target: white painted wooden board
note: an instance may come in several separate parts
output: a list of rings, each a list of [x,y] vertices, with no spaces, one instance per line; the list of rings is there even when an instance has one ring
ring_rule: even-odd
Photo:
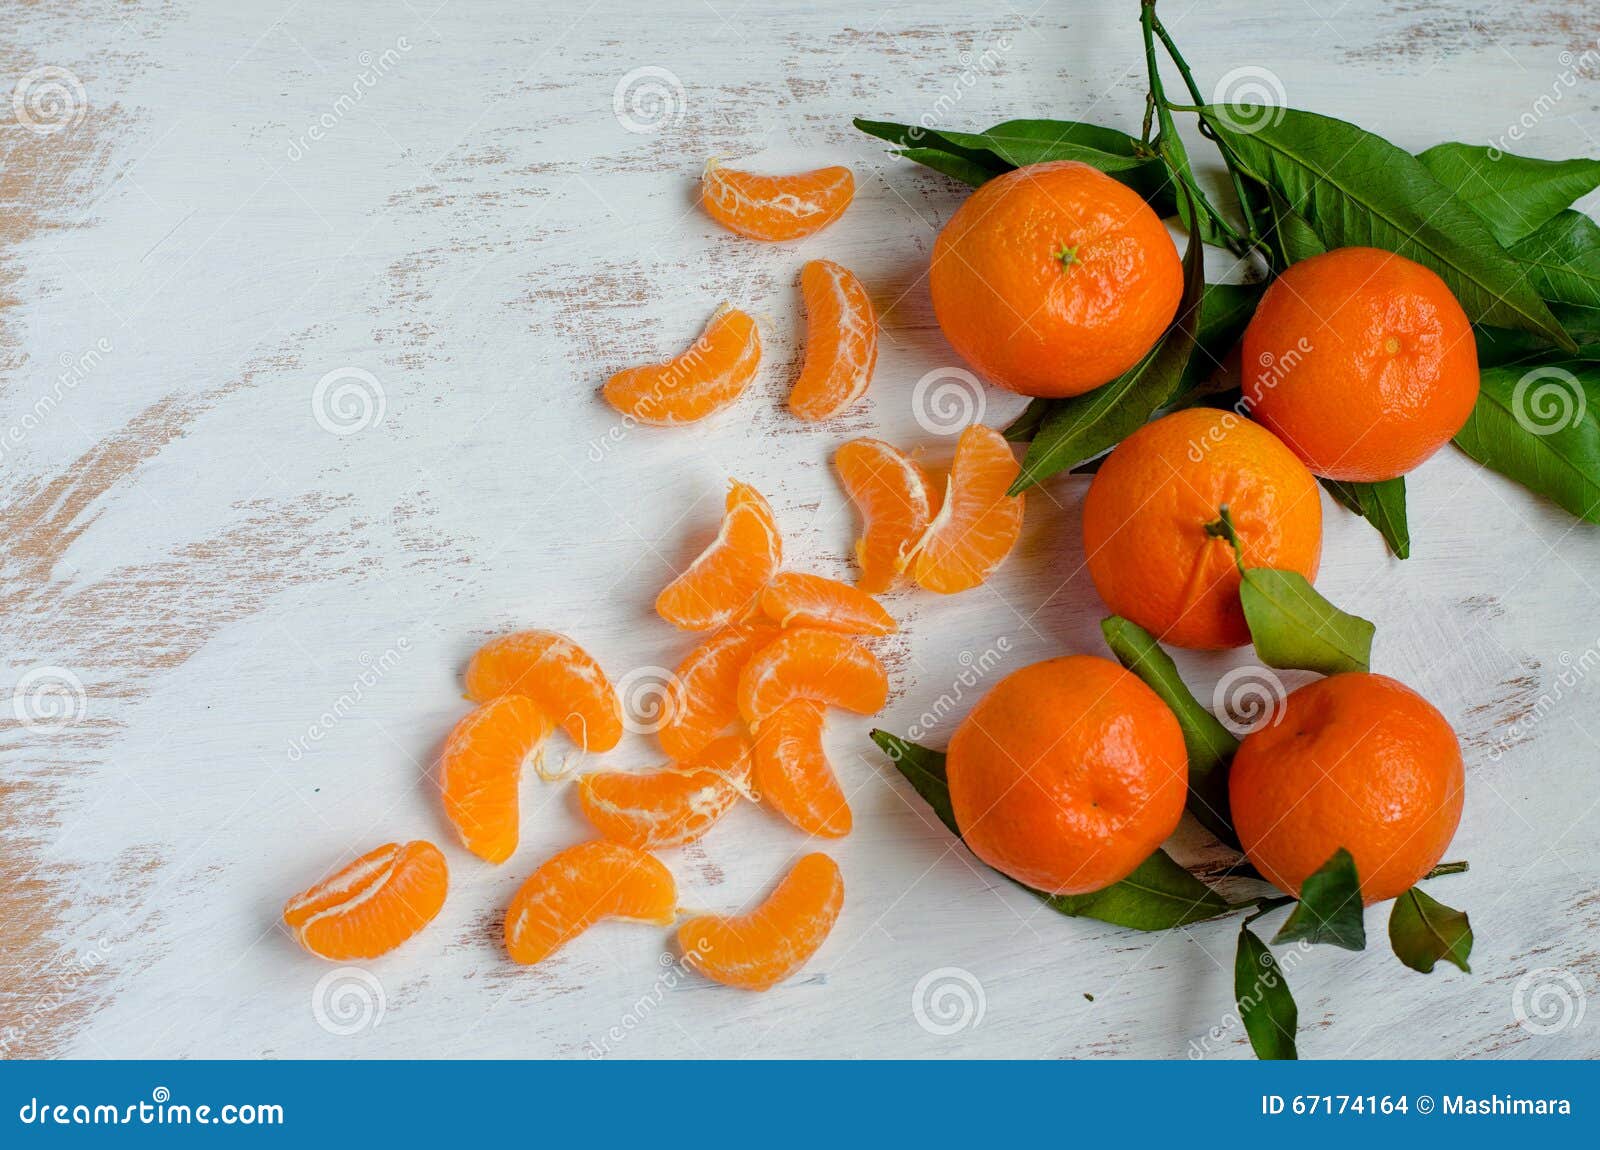
[[[1152,936],[1057,917],[962,853],[865,739],[868,721],[838,718],[829,745],[855,805],[857,831],[834,847],[849,890],[840,926],[800,979],[760,997],[677,976],[663,930],[605,925],[539,969],[514,968],[497,942],[503,906],[536,861],[585,834],[568,789],[527,784],[523,848],[495,870],[455,846],[426,773],[442,736],[465,710],[457,675],[476,643],[508,627],[556,627],[588,646],[614,676],[675,664],[692,642],[652,616],[652,596],[712,533],[728,476],[753,482],[773,500],[796,565],[844,576],[854,524],[826,463],[838,442],[866,432],[945,458],[954,443],[918,423],[913,385],[957,361],[935,327],[923,277],[931,243],[962,191],[852,131],[852,114],[970,127],[1033,114],[1137,126],[1144,86],[1134,0],[1089,4],[627,3],[169,4],[6,4],[0,27],[5,87],[27,97],[0,112],[0,684],[26,707],[66,704],[63,725],[0,716],[0,1043],[10,1056],[871,1056],[1248,1056],[1230,1013],[1233,921]],[[1450,451],[1412,477],[1413,559],[1396,563],[1370,529],[1329,503],[1323,590],[1377,621],[1376,667],[1421,688],[1461,730],[1469,763],[1467,811],[1451,854],[1473,864],[1436,893],[1472,913],[1475,974],[1407,972],[1387,952],[1377,911],[1369,952],[1290,955],[1306,1056],[1544,1057],[1600,1055],[1600,922],[1600,735],[1591,670],[1600,638],[1600,534]],[[1295,104],[1361,122],[1414,149],[1445,139],[1490,142],[1527,121],[1516,150],[1549,157],[1600,152],[1600,13],[1586,3],[1164,3],[1161,10],[1206,85],[1243,66]],[[1023,546],[988,587],[948,600],[908,593],[890,602],[905,630],[884,646],[896,691],[881,724],[903,732],[992,650],[1002,671],[1066,651],[1103,651],[1077,530],[1083,480],[1063,478],[1029,503]],[[453,869],[449,904],[425,934],[334,987],[276,924],[283,899],[353,852],[412,836],[444,843]],[[676,351],[724,298],[761,315],[768,351],[759,382],[734,410],[699,427],[624,431],[595,393],[609,371]],[[828,426],[800,426],[779,407],[799,354],[798,267],[811,256],[837,258],[861,274],[884,313],[885,342],[868,404]],[[694,179],[708,154],[771,170],[849,163],[860,192],[840,224],[799,245],[759,246],[721,231],[694,207]],[[728,911],[761,894],[805,841],[747,805],[696,846],[667,854],[688,906]],[[1179,660],[1201,697],[1245,654]],[[1224,857],[1186,823],[1171,849],[1196,867]],[[609,760],[623,767],[653,762],[652,741],[632,735]],[[986,390],[983,419],[1001,425],[1022,402]],[[960,704],[925,737],[940,746],[975,692],[962,687]]]

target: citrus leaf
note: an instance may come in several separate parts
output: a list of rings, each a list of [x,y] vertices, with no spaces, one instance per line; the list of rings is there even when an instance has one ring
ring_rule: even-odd
[[[1487,146],[1451,142],[1433,146],[1417,156],[1438,181],[1485,219],[1496,239],[1507,247],[1536,231],[1578,199],[1600,185],[1600,160],[1583,158],[1555,161],[1516,156]]]
[[[1022,413],[1004,429],[1003,434],[1009,442],[1029,442],[1035,436],[1056,401],[1046,397],[1037,397],[1032,399]]]
[[[1235,995],[1239,1013],[1254,1052],[1261,1060],[1292,1060],[1298,1058],[1296,1044],[1297,1008],[1284,976],[1270,949],[1243,923],[1239,934],[1234,977]]]
[[[1478,462],[1551,499],[1572,514],[1591,522],[1600,522],[1600,364],[1570,360],[1536,365],[1503,365],[1480,372],[1480,395],[1464,428],[1455,436],[1455,443]]]
[[[1083,895],[1053,895],[1016,883],[1058,912],[1069,917],[1087,917],[1137,930],[1154,931],[1212,918],[1233,910],[1234,906],[1171,859],[1164,851],[1158,850],[1125,879],[1103,890]],[[882,730],[872,730],[871,737],[953,833],[959,834],[950,800],[945,769],[945,755],[894,736]]]
[[[1583,213],[1568,210],[1560,213],[1545,225],[1510,248],[1511,253],[1530,267],[1530,276],[1545,299],[1591,309],[1600,308],[1600,226]]]
[[[1441,903],[1414,886],[1398,897],[1392,907],[1388,928],[1392,949],[1405,965],[1422,973],[1431,973],[1439,959],[1450,962],[1466,973],[1470,973],[1468,961],[1474,940],[1467,915]]]
[[[1402,560],[1409,557],[1410,547],[1404,475],[1378,483],[1362,483],[1321,478],[1321,483],[1342,506],[1372,523],[1382,536],[1395,556]]]
[[[895,154],[933,169],[974,187],[980,186],[997,174],[984,166],[962,157],[932,148],[911,148],[899,150]]]
[[[1085,394],[1055,401],[1031,441],[1019,474],[1007,494],[1017,495],[1059,471],[1077,466],[1120,442],[1173,396],[1180,385],[1193,350],[1204,288],[1202,242],[1191,232],[1183,259],[1185,285],[1176,316],[1166,332],[1137,364],[1112,381]]]
[[[1561,355],[1550,342],[1525,331],[1480,325],[1473,327],[1481,368],[1549,359]],[[1580,307],[1557,302],[1551,305],[1552,312],[1578,346],[1575,358],[1591,362],[1600,361],[1600,309]]]
[[[1327,247],[1362,245],[1391,250],[1432,268],[1444,279],[1473,321],[1536,331],[1569,350],[1573,345],[1527,278],[1526,270],[1497,243],[1484,220],[1442,186],[1419,160],[1386,140],[1345,121],[1291,109],[1273,109],[1271,116],[1245,127],[1233,127],[1231,110],[1206,106],[1199,113],[1221,142],[1254,178],[1279,191],[1293,211],[1304,217]]]
[[[1332,857],[1303,881],[1293,910],[1272,940],[1276,944],[1305,940],[1311,944],[1328,944],[1351,950],[1364,950],[1366,943],[1363,915],[1364,908],[1355,862],[1349,851],[1341,847]]]
[[[1231,823],[1226,774],[1239,742],[1216,717],[1196,700],[1183,681],[1172,658],[1148,631],[1117,615],[1102,620],[1101,628],[1109,647],[1119,662],[1149,686],[1170,707],[1180,724],[1188,755],[1188,809],[1201,824],[1229,846],[1238,847],[1239,841]]]
[[[1264,568],[1246,568],[1241,575],[1240,598],[1256,652],[1266,665],[1280,669],[1301,669],[1327,674],[1369,670],[1371,643],[1376,629],[1371,622],[1338,609],[1318,593],[1299,572]]]

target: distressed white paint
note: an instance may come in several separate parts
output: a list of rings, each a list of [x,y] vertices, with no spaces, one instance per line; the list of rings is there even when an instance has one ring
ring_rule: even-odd
[[[754,483],[774,501],[795,564],[844,575],[853,525],[826,462],[841,439],[865,432],[947,453],[913,418],[912,384],[955,359],[935,327],[922,278],[933,236],[960,193],[850,129],[853,114],[971,126],[1042,113],[1137,126],[1144,90],[1134,3],[1048,4],[1032,12],[940,0],[914,5],[559,3],[120,5],[106,0],[29,14],[12,36],[39,63],[73,70],[111,147],[106,171],[12,252],[21,274],[7,318],[25,358],[0,377],[0,411],[9,427],[49,388],[58,361],[108,339],[114,348],[3,461],[4,492],[53,476],[167,395],[195,401],[182,432],[96,497],[41,593],[49,610],[8,631],[5,674],[95,658],[84,725],[48,738],[7,728],[0,760],[8,774],[50,776],[49,804],[5,819],[38,835],[28,865],[67,905],[46,927],[58,960],[104,944],[93,978],[58,980],[69,1009],[9,1000],[38,1049],[83,1056],[581,1056],[619,1025],[623,1056],[1182,1056],[1231,1008],[1232,921],[1151,937],[1055,916],[963,855],[864,739],[867,721],[840,717],[829,740],[856,810],[856,833],[834,847],[849,891],[837,932],[800,979],[760,997],[685,978],[633,1026],[624,1022],[669,972],[665,931],[606,925],[537,970],[512,967],[497,940],[503,906],[535,862],[585,834],[568,791],[527,784],[523,848],[494,870],[454,846],[423,770],[464,707],[457,672],[482,638],[512,626],[556,627],[588,646],[612,673],[676,663],[691,643],[650,614],[652,596],[711,533],[729,474]],[[1368,953],[1317,952],[1293,966],[1305,1056],[1600,1055],[1600,1012],[1549,1038],[1518,1028],[1512,998],[1526,971],[1558,967],[1600,994],[1600,779],[1592,683],[1556,689],[1560,673],[1600,639],[1600,535],[1452,452],[1412,479],[1413,560],[1391,561],[1374,533],[1330,504],[1323,589],[1378,622],[1377,667],[1423,689],[1468,741],[1469,801],[1452,855],[1474,866],[1435,891],[1473,915],[1475,974],[1407,972],[1387,953],[1377,912]],[[1205,84],[1242,64],[1271,69],[1295,104],[1360,121],[1408,146],[1499,137],[1600,34],[1592,5],[1343,4],[1322,19],[1314,6],[1167,2],[1162,10]],[[1023,547],[989,586],[951,600],[902,595],[889,729],[907,730],[974,657],[1004,641],[1003,668],[1066,651],[1102,651],[1076,529],[1081,479],[1030,500]],[[446,845],[453,892],[437,923],[399,951],[367,965],[388,1002],[381,1024],[346,1037],[319,1027],[310,1001],[327,967],[299,952],[276,921],[282,902],[340,856],[414,836]],[[700,427],[625,432],[595,394],[608,371],[678,350],[724,298],[763,316],[767,356],[758,384],[734,410]],[[796,424],[779,407],[798,360],[798,266],[812,255],[838,259],[862,276],[886,316],[879,369],[866,407],[823,429]],[[847,162],[858,172],[859,197],[839,225],[800,245],[758,246],[722,232],[693,207],[694,175],[710,153],[777,170]],[[666,854],[691,908],[732,909],[763,892],[804,840],[746,804],[698,846]],[[1529,131],[1522,152],[1596,154],[1600,77],[1589,73]],[[919,978],[956,966],[982,985],[983,1020],[949,1036],[928,1033],[912,1012]],[[312,418],[318,380],[352,367],[382,387],[382,421],[341,437]],[[682,85],[681,104],[658,132],[631,133],[612,114],[617,82],[638,68],[667,68]],[[149,597],[102,612],[74,591],[121,586],[157,572]],[[1511,750],[1494,745],[1545,691],[1561,697]],[[1201,695],[1240,656],[1181,659]],[[140,632],[189,634],[171,665],[139,646]],[[1189,863],[1219,857],[1187,826],[1173,847]],[[374,666],[383,668],[336,723],[320,720]],[[388,49],[387,69],[354,103],[339,100]],[[651,762],[650,741],[629,736],[615,764]],[[1001,424],[1021,403],[989,391],[986,421]],[[7,918],[33,913],[34,894],[0,893]],[[133,624],[107,655],[95,638],[124,617]],[[1246,1054],[1236,1025],[1216,1052]]]

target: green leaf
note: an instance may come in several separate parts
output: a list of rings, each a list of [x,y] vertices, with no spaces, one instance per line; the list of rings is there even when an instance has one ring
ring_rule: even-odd
[[[1584,213],[1568,210],[1560,213],[1548,223],[1510,248],[1511,253],[1530,267],[1530,276],[1544,298],[1589,309],[1600,308],[1600,226]]]
[[[1525,331],[1481,325],[1475,325],[1474,330],[1481,368],[1557,358],[1560,354],[1550,342]],[[1600,361],[1600,309],[1582,307],[1556,302],[1551,309],[1563,327],[1579,346],[1575,358],[1587,361]]]
[[[1575,201],[1600,185],[1600,160],[1584,158],[1554,161],[1517,156],[1486,146],[1444,142],[1419,154],[1417,158],[1448,189],[1485,219],[1496,239],[1507,247],[1537,230]]]
[[[1382,536],[1395,556],[1403,560],[1409,557],[1410,547],[1404,475],[1378,483],[1362,483],[1321,478],[1321,483],[1342,506],[1372,523]]]
[[[1303,881],[1295,907],[1273,939],[1274,944],[1303,941],[1313,944],[1327,944],[1358,951],[1366,946],[1363,913],[1364,907],[1355,862],[1349,851],[1341,847],[1330,859]]]
[[[932,148],[911,148],[899,150],[895,154],[941,172],[973,187],[977,187],[991,179],[996,173],[982,165],[957,155],[951,154]]]
[[[1235,995],[1240,1017],[1257,1058],[1264,1060],[1292,1060],[1298,1058],[1296,1044],[1297,1008],[1284,976],[1270,950],[1246,925],[1241,924],[1235,967]]]
[[[1376,629],[1371,622],[1338,609],[1316,591],[1303,575],[1292,571],[1246,567],[1241,576],[1240,598],[1255,650],[1265,664],[1278,669],[1302,669],[1328,674],[1369,670],[1371,643]]]
[[[1059,160],[1085,162],[1133,188],[1147,199],[1161,199],[1168,178],[1160,159],[1144,150],[1138,140],[1117,129],[1072,121],[1022,120],[1007,121],[981,132],[971,133],[857,118],[854,123],[859,130],[902,147],[900,154],[974,185],[1024,165]],[[941,154],[951,159],[935,159]]]
[[[1504,365],[1480,372],[1480,396],[1465,426],[1455,437],[1456,444],[1478,462],[1555,501],[1572,514],[1591,522],[1600,522],[1600,364],[1568,360],[1538,365]]]
[[[1362,245],[1391,250],[1432,268],[1444,279],[1473,321],[1532,330],[1569,349],[1573,346],[1519,265],[1496,241],[1484,220],[1450,193],[1416,158],[1385,140],[1345,121],[1290,109],[1275,109],[1272,116],[1245,129],[1232,126],[1229,110],[1203,106],[1199,113],[1223,144],[1256,179],[1276,189],[1328,247]]]
[[[1031,400],[1022,413],[1009,425],[1004,429],[1003,435],[1009,442],[1029,442],[1038,432],[1055,401],[1045,397],[1038,397]]]
[[[902,739],[880,729],[873,729],[870,737],[885,753],[952,833],[960,836],[950,799],[945,769],[945,755]]]
[[[1158,850],[1125,879],[1103,890],[1083,895],[1053,895],[1016,883],[1058,912],[1071,917],[1088,917],[1133,929],[1155,931],[1211,918],[1234,909],[1233,905],[1172,860],[1164,851]],[[945,755],[914,744],[881,730],[873,730],[871,737],[953,833],[959,837],[946,781]]]
[[[1070,469],[1115,445],[1147,420],[1154,411],[1171,398],[1180,385],[1193,350],[1204,288],[1202,242],[1191,232],[1183,260],[1185,287],[1173,324],[1139,362],[1116,379],[1085,394],[1055,401],[1031,441],[1018,476],[1007,493],[1017,495],[1063,469]]]
[[[1172,658],[1148,631],[1117,615],[1103,619],[1101,626],[1107,644],[1120,663],[1144,681],[1172,710],[1182,730],[1188,756],[1188,809],[1201,824],[1229,846],[1238,847],[1239,841],[1231,823],[1228,794],[1227,771],[1239,743],[1223,724],[1196,700],[1183,681]]]
[[[1067,916],[1088,917],[1125,927],[1145,931],[1158,931],[1212,918],[1234,909],[1231,904],[1177,863],[1164,850],[1157,850],[1128,877],[1100,891],[1085,895],[1054,896],[1034,891],[1046,904]]]
[[[1271,187],[1249,180],[1244,185],[1259,221],[1265,221],[1265,239],[1270,250],[1274,272],[1280,273],[1292,264],[1325,252],[1326,248],[1309,223],[1289,206],[1283,195]]]
[[[1473,943],[1473,937],[1467,915],[1435,900],[1417,887],[1413,887],[1394,901],[1387,929],[1393,951],[1405,965],[1422,973],[1430,973],[1441,959],[1452,963],[1465,973],[1470,973],[1468,962]]]

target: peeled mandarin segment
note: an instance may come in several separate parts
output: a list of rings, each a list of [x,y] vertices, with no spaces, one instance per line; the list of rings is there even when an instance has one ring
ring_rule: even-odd
[[[850,203],[854,193],[853,173],[846,167],[829,167],[786,176],[765,176],[727,168],[712,161],[707,164],[701,181],[702,201],[709,216],[734,232],[756,240],[775,241],[798,239],[815,233],[838,218]]]
[[[440,756],[439,775],[446,812],[468,850],[491,863],[502,863],[514,853],[519,840],[519,795],[522,764],[549,736],[552,725],[536,703],[522,696],[506,695],[485,704],[461,720],[451,733]]]
[[[881,636],[896,632],[897,625],[893,617],[867,593],[841,582],[816,575],[791,572],[777,574],[761,593],[760,604],[763,613],[785,627],[793,625],[821,628],[851,634]]]
[[[939,489],[930,483],[921,466],[891,446],[875,439],[860,439],[842,445],[833,459],[843,487],[862,519],[862,533],[854,547],[861,573],[858,582],[859,589],[873,595],[890,589],[904,570],[912,547],[919,541],[939,508]]]
[[[846,836],[852,828],[852,816],[847,800],[826,757],[822,739],[825,723],[825,709],[821,704],[808,700],[799,700],[782,706],[763,723],[755,745],[755,781],[762,802],[775,810],[795,826],[811,835],[833,838]]]
[[[739,674],[746,662],[779,635],[778,627],[764,623],[738,624],[717,632],[692,651],[676,669],[670,689],[666,721],[657,734],[662,747],[672,759],[682,761],[691,758],[724,729],[739,719],[737,698]]]
[[[832,631],[804,628],[787,631],[752,658],[740,675],[739,710],[753,729],[782,706],[798,699],[808,699],[865,714],[877,713],[887,701],[888,683],[886,671],[875,655],[845,635]]]
[[[1022,530],[1023,497],[1005,493],[1020,471],[1009,444],[997,430],[975,424],[964,430],[959,440],[943,506],[928,527],[916,549],[912,575],[922,588],[946,594],[967,590],[984,582],[1012,550]]]
[[[617,410],[643,423],[668,426],[702,419],[734,403],[753,379],[760,361],[761,347],[758,325],[749,314],[724,305],[712,318],[696,342],[683,353],[667,361],[624,370],[612,376],[603,387],[604,398]]]
[[[696,560],[658,595],[655,606],[660,617],[680,628],[688,630],[710,630],[744,618],[755,608],[759,594],[782,562],[782,541],[769,503],[753,488],[733,480],[726,502],[725,512],[717,537]]]
[[[533,630],[505,635],[484,645],[472,658],[465,675],[466,694],[472,701],[482,703],[509,694],[530,698],[585,751],[606,751],[615,747],[623,734],[622,711],[618,695],[596,661],[570,639],[551,631]]]
[[[391,843],[375,849],[287,902],[282,917],[297,941],[312,954],[334,961],[374,958],[388,952],[421,930],[441,910],[448,888],[448,869],[442,853],[433,844],[420,840],[403,844]]]
[[[801,419],[820,420],[837,414],[867,391],[877,359],[878,321],[866,290],[854,274],[830,260],[813,260],[804,265],[801,276],[802,294],[807,317],[807,333],[804,366],[787,400],[791,411]]]
[[[751,771],[751,744],[745,736],[730,735],[712,742],[693,762],[644,773],[614,771],[589,773],[578,779],[579,803],[586,817],[605,838],[641,849],[677,846],[700,839],[736,802]]]
[[[596,840],[565,849],[538,867],[517,892],[506,915],[504,937],[511,959],[522,964],[538,963],[602,919],[613,918],[667,925],[674,921],[677,895],[674,879],[665,866],[653,856],[620,843]]]
[[[738,917],[704,916],[689,920],[678,929],[678,941],[686,961],[703,975],[724,985],[764,992],[799,971],[826,940],[843,906],[844,885],[837,865],[825,854],[815,853],[803,857],[755,911]]]

